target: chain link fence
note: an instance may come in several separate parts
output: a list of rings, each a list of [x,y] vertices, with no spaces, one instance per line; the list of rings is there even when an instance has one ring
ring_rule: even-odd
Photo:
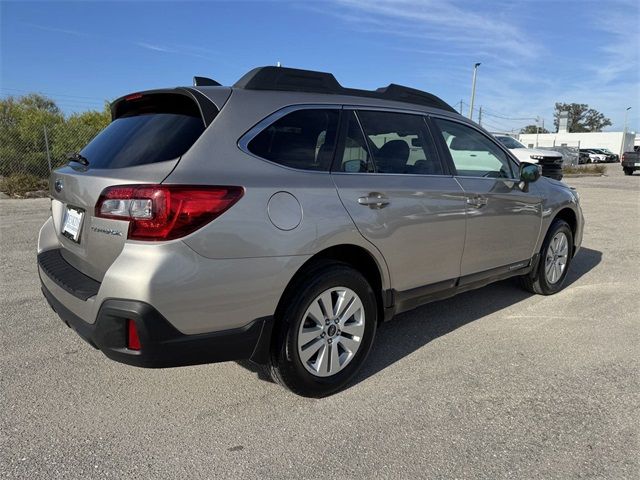
[[[42,115],[40,111],[36,114],[23,108],[5,108],[8,102],[4,101],[0,112],[0,192],[2,197],[43,196],[43,190],[47,190],[48,179],[52,170],[68,163],[67,156],[71,153],[80,151],[96,134],[108,124],[109,118],[105,112],[91,111],[66,117],[60,114],[50,114]]]
[[[50,126],[42,125],[34,125],[31,129],[19,132],[15,130],[4,135],[0,147],[0,175],[7,177],[15,175],[32,175],[45,180],[52,170],[67,163],[67,154],[79,151],[95,136],[95,132],[71,131],[63,125]],[[5,127],[0,125],[0,131]]]

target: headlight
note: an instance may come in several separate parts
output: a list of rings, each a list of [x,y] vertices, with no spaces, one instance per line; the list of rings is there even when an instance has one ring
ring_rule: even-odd
[[[530,155],[530,158],[536,160],[543,160],[545,157],[542,155]]]

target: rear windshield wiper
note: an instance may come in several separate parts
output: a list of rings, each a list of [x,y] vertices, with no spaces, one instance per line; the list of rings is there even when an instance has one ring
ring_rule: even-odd
[[[79,153],[75,152],[67,155],[67,160],[79,163],[83,165],[84,166],[88,166],[89,164],[89,160],[85,157]]]

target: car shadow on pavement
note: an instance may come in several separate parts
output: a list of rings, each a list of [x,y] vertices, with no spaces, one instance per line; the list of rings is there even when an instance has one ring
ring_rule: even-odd
[[[371,352],[361,371],[346,388],[350,388],[376,374],[434,340],[455,330],[460,327],[528,298],[533,295],[519,287],[517,279],[508,279],[479,289],[463,293],[445,300],[434,302],[397,316],[392,321],[384,323],[379,326]],[[565,285],[565,289],[598,265],[602,257],[602,252],[583,247],[572,261]],[[255,374],[260,380],[272,381],[265,367],[246,361],[242,361],[237,364]]]
[[[517,279],[508,279],[479,289],[463,293],[445,300],[434,302],[397,316],[391,321],[380,325],[376,335],[376,339],[367,361],[361,371],[351,383],[350,387],[365,380],[417,350],[430,342],[463,326],[500,310],[514,305],[534,295],[521,288]],[[602,257],[602,252],[583,247],[573,260],[565,282],[565,289],[598,265]]]

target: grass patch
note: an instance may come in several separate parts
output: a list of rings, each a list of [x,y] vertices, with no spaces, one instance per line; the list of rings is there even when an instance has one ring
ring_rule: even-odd
[[[604,174],[606,171],[606,165],[602,164],[592,164],[594,165],[572,166],[563,166],[563,174],[592,174],[590,175],[599,174]]]
[[[12,196],[23,196],[26,192],[40,190],[48,190],[48,180],[29,174],[15,174],[1,179],[0,182],[0,191],[4,192]]]

